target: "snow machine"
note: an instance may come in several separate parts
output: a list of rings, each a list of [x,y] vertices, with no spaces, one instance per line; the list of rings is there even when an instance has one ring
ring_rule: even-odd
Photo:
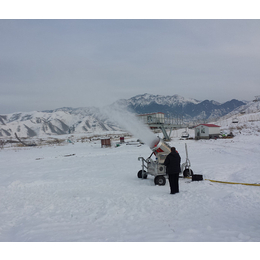
[[[142,169],[137,173],[137,177],[139,178],[146,179],[148,175],[150,175],[154,176],[154,184],[162,186],[166,184],[166,180],[167,176],[166,171],[166,167],[164,166],[164,162],[167,156],[171,151],[171,150],[170,146],[161,139],[158,136],[158,138],[154,143],[154,144],[151,148],[152,152],[150,156],[146,159],[142,157],[137,157],[139,158],[137,159],[142,161]],[[183,174],[183,177],[188,177],[192,175],[193,173],[191,169],[190,168],[190,162],[188,158],[187,158],[185,163],[181,166]],[[153,154],[155,156],[155,160],[151,159]],[[186,149],[186,157],[187,155],[187,147]]]

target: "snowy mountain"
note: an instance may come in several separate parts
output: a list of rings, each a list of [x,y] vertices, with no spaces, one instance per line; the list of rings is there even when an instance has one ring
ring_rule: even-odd
[[[107,112],[110,108],[112,111],[118,109],[119,106],[138,114],[156,112],[163,112],[168,117],[180,117],[187,122],[191,121],[208,120],[219,118],[233,111],[245,110],[250,108],[250,104],[245,102],[239,101],[234,99],[222,104],[212,100],[207,100],[201,101],[191,98],[187,98],[177,95],[169,96],[153,95],[147,94],[138,95],[129,99],[121,99],[102,110],[94,107],[76,108],[65,107],[54,110],[43,111],[39,112],[35,111],[27,113],[23,112],[4,115],[0,115],[0,137],[14,137],[16,132],[19,137],[40,137],[48,135],[77,134],[83,133],[90,134],[98,134],[103,132],[116,131],[122,130],[122,128],[110,120]]]
[[[239,114],[244,115],[242,114],[247,114],[256,113],[260,111],[260,101],[256,102],[250,101],[252,102],[248,102],[244,105],[240,106],[236,108],[231,112],[228,115],[227,113],[227,117],[233,116]]]
[[[75,109],[66,107],[67,108],[61,108],[54,110],[38,112],[37,111],[26,113],[16,113],[5,115],[0,115],[0,136],[14,136],[16,132],[18,136],[25,137],[32,137],[37,136],[39,137],[49,135],[58,135],[72,133],[97,133],[107,131],[116,131],[120,128],[111,122],[102,114],[98,108],[79,108]]]
[[[175,105],[185,105],[188,103],[192,103],[197,104],[201,102],[201,101],[194,99],[191,98],[189,99],[183,97],[178,95],[168,96],[157,95],[153,95],[145,93],[146,94],[140,95],[138,95],[127,100],[123,99],[122,99],[117,102],[121,102],[121,104],[125,103],[128,105],[144,107],[151,104],[151,103],[155,103],[159,105],[166,105],[170,106]]]
[[[137,109],[141,110],[141,108],[144,108],[151,105],[151,104],[155,104],[163,106],[184,106],[188,103],[199,104],[201,101],[192,98],[188,99],[178,95],[168,96],[157,95],[153,95],[146,93],[144,94],[135,96],[129,99],[121,99],[114,103],[118,104],[135,109]]]
[[[208,120],[220,117],[225,115],[229,113],[235,109],[243,105],[246,105],[246,102],[240,101],[233,99],[229,101],[222,104],[213,100],[209,101],[209,100],[200,101],[195,99],[189,98],[190,99],[177,95],[169,96],[155,95],[151,95],[146,93],[146,94],[136,96],[129,99],[121,99],[115,103],[126,107],[136,113],[140,114],[156,112],[161,112],[165,113],[169,117],[174,117],[178,116],[183,118],[184,121],[204,120]]]
[[[218,125],[220,125],[222,130],[226,130],[228,133],[228,130],[238,130],[240,133],[242,129],[246,132],[253,135],[257,135],[258,137],[260,130],[260,101],[257,102],[248,102],[247,104],[237,108],[228,114],[218,119],[215,123]]]

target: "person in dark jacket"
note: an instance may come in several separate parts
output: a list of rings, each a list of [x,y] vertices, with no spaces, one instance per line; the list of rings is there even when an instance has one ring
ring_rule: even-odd
[[[181,164],[181,158],[179,154],[176,150],[175,147],[171,147],[171,153],[167,155],[166,160],[165,158],[164,164],[166,167],[166,174],[168,175],[170,184],[171,194],[174,194],[179,192],[179,174],[181,171],[180,162]]]

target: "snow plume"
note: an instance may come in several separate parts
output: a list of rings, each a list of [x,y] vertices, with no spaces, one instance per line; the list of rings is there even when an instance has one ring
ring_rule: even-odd
[[[103,111],[106,116],[112,121],[113,121],[123,128],[127,131],[150,147],[153,147],[156,142],[158,139],[148,126],[138,119],[138,115],[137,117],[134,113],[129,112],[126,108],[122,106],[117,104],[112,107],[107,108]]]

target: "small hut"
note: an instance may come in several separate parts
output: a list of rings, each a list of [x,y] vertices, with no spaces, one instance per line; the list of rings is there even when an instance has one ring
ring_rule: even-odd
[[[201,124],[195,127],[195,138],[196,140],[201,139],[209,139],[219,137],[220,133],[220,126],[213,124]]]
[[[110,138],[106,139],[101,139],[101,146],[102,148],[107,147],[111,147],[111,142]]]

